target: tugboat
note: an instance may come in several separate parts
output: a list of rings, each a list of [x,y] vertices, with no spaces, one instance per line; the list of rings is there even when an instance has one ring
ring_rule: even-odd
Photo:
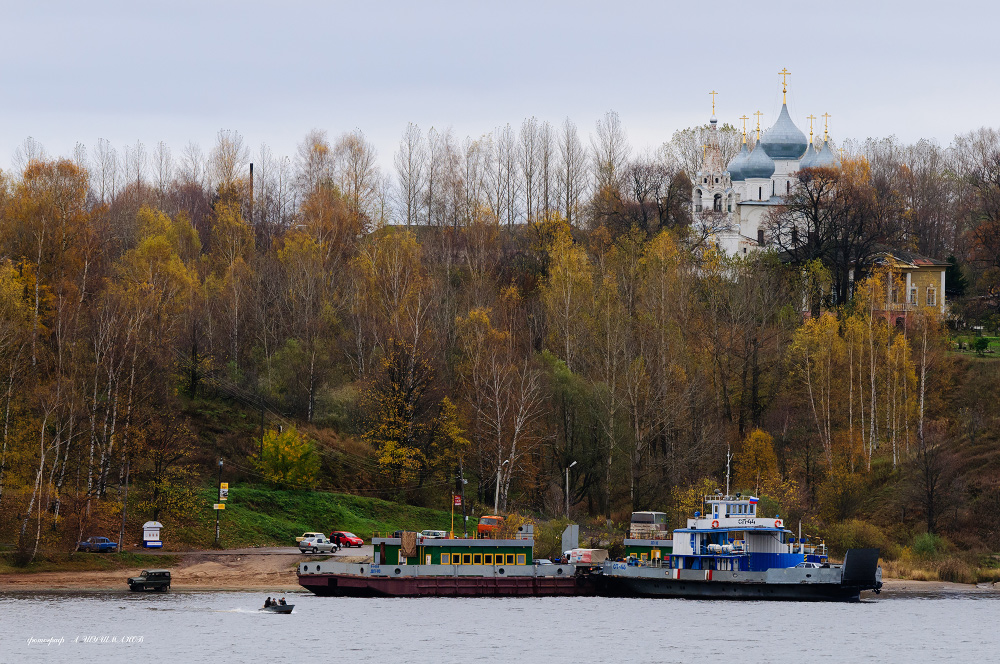
[[[685,528],[674,529],[669,556],[631,556],[625,561],[608,561],[603,564],[601,583],[603,593],[621,596],[789,600],[812,601],[859,601],[862,590],[873,590],[878,594],[882,586],[878,549],[850,549],[841,565],[829,564],[824,547],[807,545],[785,528],[780,516],[765,518],[757,513],[757,497],[728,496],[717,493],[703,497],[707,513],[696,512]]]

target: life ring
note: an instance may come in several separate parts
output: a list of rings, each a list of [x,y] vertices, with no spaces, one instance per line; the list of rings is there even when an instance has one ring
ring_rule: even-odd
[[[713,520],[712,523],[712,528],[718,528],[719,526],[720,525],[718,520]]]
[[[780,519],[776,519],[778,520],[775,520],[774,525],[775,528],[781,528],[782,526],[782,522]]]

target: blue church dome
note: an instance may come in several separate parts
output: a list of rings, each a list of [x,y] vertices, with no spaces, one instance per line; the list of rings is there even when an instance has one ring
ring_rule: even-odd
[[[841,162],[834,150],[829,144],[827,139],[824,143],[822,150],[818,151],[812,163],[812,168],[840,168]]]
[[[775,166],[773,160],[765,151],[760,140],[758,140],[753,151],[749,153],[747,160],[742,166],[741,172],[744,179],[769,179],[773,174],[775,170]]]
[[[787,109],[787,105],[783,104],[779,117],[775,124],[762,135],[761,145],[772,159],[790,160],[799,159],[807,149],[807,141],[805,135],[795,125],[791,119]]]
[[[743,169],[750,154],[745,141],[744,140],[741,150],[737,155],[730,163],[727,168],[732,181],[741,181],[745,179],[743,172]]]
[[[817,152],[812,143],[810,143],[799,164],[799,169],[812,168],[816,164],[814,164]]]

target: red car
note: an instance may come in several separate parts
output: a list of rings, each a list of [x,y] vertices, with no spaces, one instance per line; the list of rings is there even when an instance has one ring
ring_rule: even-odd
[[[330,540],[336,543],[342,547],[350,547],[355,546],[360,548],[364,544],[363,539],[348,531],[335,531],[330,534]]]

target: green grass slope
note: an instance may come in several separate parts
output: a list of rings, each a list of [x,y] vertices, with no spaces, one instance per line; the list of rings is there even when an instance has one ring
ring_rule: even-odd
[[[345,494],[299,490],[279,490],[253,486],[231,485],[226,508],[220,513],[221,545],[224,549],[254,546],[295,545],[294,538],[307,531],[349,530],[368,540],[374,532],[385,532],[397,530],[449,529],[450,525],[450,512],[411,506],[378,499]],[[165,523],[163,538],[168,549],[183,545],[195,547],[211,547],[214,543],[215,512],[210,508],[217,496],[215,488],[200,491],[205,507],[190,524],[175,526]]]

